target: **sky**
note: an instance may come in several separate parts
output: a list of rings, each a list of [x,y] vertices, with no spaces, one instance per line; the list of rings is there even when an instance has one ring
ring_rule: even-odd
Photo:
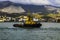
[[[60,0],[0,0],[1,1],[9,1],[17,3],[25,4],[29,4],[38,5],[48,5],[59,6],[60,8]]]

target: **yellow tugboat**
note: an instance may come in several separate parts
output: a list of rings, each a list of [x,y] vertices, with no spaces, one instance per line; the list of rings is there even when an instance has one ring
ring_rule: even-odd
[[[28,28],[39,28],[43,25],[39,22],[32,21],[34,20],[32,18],[31,15],[28,15],[28,20],[23,22],[23,24],[15,24],[12,26],[17,27]]]

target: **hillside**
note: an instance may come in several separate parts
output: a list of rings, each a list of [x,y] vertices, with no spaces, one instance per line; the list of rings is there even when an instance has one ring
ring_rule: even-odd
[[[39,13],[39,12],[43,14],[54,13],[55,12],[56,13],[58,9],[59,11],[60,7],[56,7],[49,5],[28,5],[15,3],[8,1],[3,1],[1,2],[0,3],[0,11],[4,12],[15,13],[21,13],[19,12],[24,11],[26,14],[29,10],[31,13],[36,12],[34,13]],[[21,7],[22,7],[22,8],[21,9]],[[8,10],[8,11],[7,12],[7,10]]]
[[[21,7],[17,7],[12,5],[1,9],[0,10],[0,11],[10,13],[21,13],[26,11]]]

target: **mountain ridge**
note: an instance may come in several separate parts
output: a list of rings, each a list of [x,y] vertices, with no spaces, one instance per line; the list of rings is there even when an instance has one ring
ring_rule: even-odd
[[[10,7],[8,6],[12,5],[17,7],[20,6],[25,10],[26,10],[26,12],[30,11],[31,12],[37,12],[48,13],[48,10],[44,7],[46,6],[50,6],[56,8],[60,8],[60,7],[56,7],[51,5],[29,5],[23,4],[15,3],[8,1],[4,1],[0,2],[0,8]]]

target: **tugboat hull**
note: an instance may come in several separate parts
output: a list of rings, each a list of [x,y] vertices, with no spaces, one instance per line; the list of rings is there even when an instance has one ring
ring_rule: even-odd
[[[39,28],[43,25],[39,23],[40,24],[22,24],[24,25],[20,24],[15,24],[12,26],[17,27],[28,28]]]

